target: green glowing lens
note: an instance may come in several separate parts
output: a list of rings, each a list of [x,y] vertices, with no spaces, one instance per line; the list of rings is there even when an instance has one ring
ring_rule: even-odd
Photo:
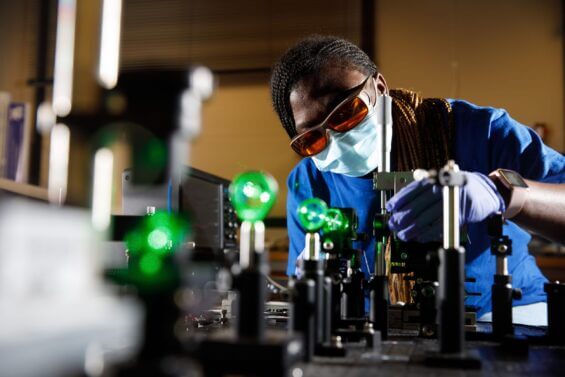
[[[169,247],[172,240],[171,230],[165,226],[161,226],[153,230],[151,230],[147,236],[147,243],[150,248],[156,251],[166,251]]]
[[[341,210],[335,208],[331,208],[327,210],[325,222],[323,226],[323,232],[328,233],[332,232],[345,233],[349,228],[349,222],[347,218]]]
[[[130,254],[137,262],[139,270],[146,276],[156,275],[161,269],[163,265],[163,258],[172,253],[176,247],[183,242],[188,233],[188,223],[180,217],[171,213],[159,211],[152,215],[144,217],[138,226],[127,234],[125,238],[126,245]]]
[[[324,225],[326,221],[326,217],[328,210],[326,203],[322,200],[317,198],[311,198],[303,201],[298,208],[297,212],[299,221],[302,226],[306,231],[310,232],[314,232],[320,230]]]
[[[146,275],[154,275],[158,273],[162,266],[161,258],[155,255],[151,254],[143,255],[139,263],[140,270]]]
[[[174,214],[163,211],[158,211],[153,215],[145,217],[144,222],[145,222],[144,227],[148,247],[153,250],[156,251],[168,250],[182,242],[187,233],[187,224],[180,218]]]
[[[234,206],[236,213],[240,220],[253,222],[263,220],[266,216],[274,204],[278,190],[278,186],[274,178],[267,173],[255,171],[249,171],[236,176],[229,188],[231,200]]]
[[[384,224],[380,219],[376,219],[373,221],[373,225],[374,229],[378,229],[379,230],[384,229]]]

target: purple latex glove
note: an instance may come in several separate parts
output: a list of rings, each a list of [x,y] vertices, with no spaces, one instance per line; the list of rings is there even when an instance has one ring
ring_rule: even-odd
[[[442,187],[432,184],[429,180],[413,181],[401,190],[388,201],[386,208],[392,215],[388,223],[391,230],[395,232],[402,241],[414,240],[420,242],[440,241],[443,229],[442,212]],[[504,212],[505,204],[492,181],[486,176],[480,173],[472,172],[464,172],[466,179],[466,184],[460,189],[460,224],[480,222],[496,212]]]

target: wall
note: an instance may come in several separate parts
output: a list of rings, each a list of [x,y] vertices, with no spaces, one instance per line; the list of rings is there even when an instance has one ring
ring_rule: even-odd
[[[248,169],[268,171],[278,180],[280,193],[271,216],[285,216],[286,186],[286,177],[293,166],[299,161],[289,146],[289,140],[272,109],[269,89],[267,84],[268,76],[264,74],[254,74],[236,78],[219,76],[219,87],[209,103],[205,104],[203,117],[204,121],[202,132],[193,147],[191,164],[196,167],[231,179],[238,173]]]
[[[35,67],[33,63],[35,56],[35,52],[33,44],[35,40],[34,34],[36,25],[35,16],[37,12],[34,8],[38,2],[34,0],[22,0],[20,1],[0,1],[0,91],[6,91],[10,92],[13,100],[18,101],[30,101],[33,97],[33,88],[27,84],[27,80],[35,76]]]
[[[547,144],[560,151],[565,151],[563,117],[563,49],[561,1],[557,0],[475,0],[471,1],[459,0],[408,0],[400,2],[391,0],[379,0],[377,11],[377,45],[378,63],[390,86],[412,88],[429,97],[433,96],[462,98],[477,104],[505,108],[517,120],[529,126],[536,122],[546,122],[550,130]]]
[[[561,2],[557,0],[425,0],[378,0],[376,12],[377,35],[376,44],[378,63],[391,86],[413,88],[428,96],[460,97],[479,104],[506,108],[518,120],[526,124],[539,121],[546,122],[550,128],[548,144],[561,151],[565,150],[563,119],[563,75]],[[267,74],[220,76],[219,86],[213,99],[205,106],[203,132],[194,146],[191,162],[194,166],[228,178],[245,169],[263,169],[272,173],[279,182],[281,193],[272,215],[284,215],[286,175],[298,160],[288,146],[288,140],[271,108]],[[0,47],[2,52],[9,51],[0,55],[0,90],[10,90],[16,99],[31,99],[31,89],[24,83],[33,73],[33,66],[30,62],[35,50],[28,45],[34,40],[33,27],[38,0],[17,1],[0,1]],[[94,54],[97,44],[95,39],[98,15],[93,4],[97,2],[81,2],[78,13],[77,62],[75,74],[81,87],[75,90],[75,108],[85,111],[96,103],[93,80]],[[77,192],[88,189],[83,185],[70,188],[73,195],[82,196]],[[307,34],[305,22],[300,22],[300,28]],[[81,178],[79,171],[70,174]],[[84,180],[76,178],[73,185]]]
[[[563,69],[560,1],[512,0],[426,0],[409,0],[400,2],[393,0],[379,0],[376,14],[378,27],[376,45],[378,63],[390,86],[416,89],[426,96],[457,97],[482,105],[506,108],[514,118],[529,126],[537,121],[546,122],[550,128],[548,144],[558,150],[565,150],[563,126]],[[282,190],[272,215],[283,216],[286,191],[285,180],[288,173],[298,160],[288,146],[288,139],[271,108],[267,77],[241,77],[241,82],[221,82],[213,99],[205,107],[203,133],[194,148],[192,161],[194,166],[229,178],[243,169],[263,169],[272,173],[278,180]]]

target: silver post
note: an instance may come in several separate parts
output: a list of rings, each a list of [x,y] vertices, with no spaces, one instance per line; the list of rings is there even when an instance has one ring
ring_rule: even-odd
[[[320,260],[320,235],[317,233],[306,233],[305,240],[305,245],[304,260]]]
[[[180,107],[177,122],[178,127],[172,135],[169,142],[170,153],[168,174],[172,181],[173,187],[177,187],[181,183],[184,178],[183,173],[185,166],[190,163],[189,159],[190,151],[190,144],[194,138],[200,134],[202,123],[202,108],[203,102],[210,98],[213,93],[215,85],[215,80],[213,74],[208,68],[202,66],[198,66],[191,69],[188,75],[188,88],[182,92],[180,99]]]
[[[392,128],[393,124],[392,113],[392,98],[387,95],[379,95],[377,98],[376,108],[377,114],[377,134],[379,135],[380,151],[377,168],[378,173],[390,172],[390,166],[392,142]],[[375,274],[383,277],[386,273],[385,248],[386,250],[387,237],[383,236],[380,240],[376,239],[377,245],[377,252],[375,258]],[[380,195],[380,205],[381,203],[380,213],[386,215],[387,190],[381,190]]]
[[[257,221],[253,223],[249,221],[245,221],[241,224],[240,233],[240,247],[239,264],[242,269],[256,267],[257,262],[255,257],[255,253],[263,253],[264,251],[265,228],[263,221]]]
[[[437,177],[439,184],[443,186],[443,248],[439,252],[440,265],[439,276],[438,303],[440,352],[448,354],[459,354],[464,351],[465,340],[464,335],[464,263],[465,253],[464,248],[460,247],[459,220],[460,202],[459,204],[460,186],[465,183],[454,160],[449,160],[444,168],[440,170]]]
[[[460,243],[459,225],[460,223],[459,219],[460,203],[460,187],[456,185],[448,185],[443,187],[443,229],[444,233],[443,244],[444,249],[454,249],[459,247]],[[446,171],[455,172],[459,172],[459,167],[453,160],[449,160],[445,169]]]
[[[392,128],[393,124],[392,115],[392,98],[387,95],[380,95],[377,99],[376,107],[377,115],[377,133],[379,136],[378,142],[381,143],[380,147],[381,147],[378,161],[377,172],[390,172],[390,157],[392,145]]]
[[[508,275],[508,263],[506,254],[508,251],[508,246],[504,244],[500,244],[499,246],[498,244],[498,252],[500,253],[496,258],[496,274],[499,275]]]

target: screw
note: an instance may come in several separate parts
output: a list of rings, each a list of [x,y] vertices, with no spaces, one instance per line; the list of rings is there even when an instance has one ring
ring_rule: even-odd
[[[432,327],[428,325],[424,325],[422,328],[422,334],[427,337],[430,337],[434,335],[435,333],[435,332]]]
[[[331,345],[336,347],[338,348],[342,348],[343,346],[341,336],[332,336],[331,339]]]
[[[421,291],[423,296],[428,297],[432,296],[434,292],[434,289],[431,287],[429,286],[425,286]]]

